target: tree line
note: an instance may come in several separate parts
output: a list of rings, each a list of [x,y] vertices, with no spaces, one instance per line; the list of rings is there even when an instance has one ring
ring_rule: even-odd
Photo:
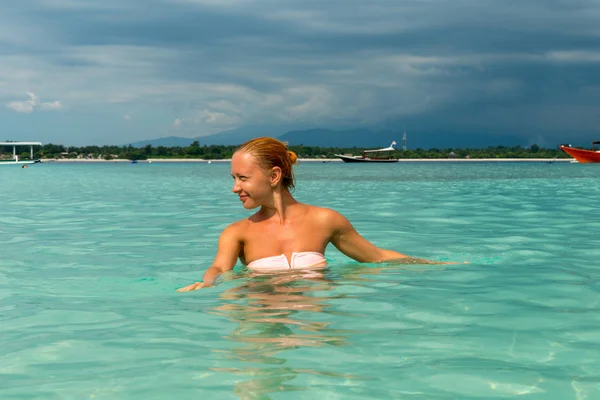
[[[140,148],[130,146],[67,146],[55,144],[46,144],[34,147],[34,158],[50,159],[55,158],[88,158],[109,160],[114,159],[144,160],[150,158],[194,158],[210,160],[231,158],[237,146],[229,145],[201,145],[198,140],[187,146],[172,147],[147,145]],[[485,148],[441,148],[397,150],[393,156],[400,159],[426,159],[465,158],[477,159],[488,158],[571,158],[557,148],[543,148],[535,144],[528,147],[516,146],[511,147],[503,146],[492,146]],[[334,154],[343,154],[360,155],[366,148],[358,147],[329,147],[292,145],[288,147],[301,158],[334,158]],[[0,155],[2,159],[12,156],[12,146],[0,146]],[[18,153],[20,159],[26,159],[30,157],[29,146],[22,146],[17,149],[23,151]]]

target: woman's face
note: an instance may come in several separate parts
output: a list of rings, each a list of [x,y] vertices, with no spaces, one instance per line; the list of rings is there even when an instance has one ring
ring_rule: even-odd
[[[243,152],[235,152],[232,158],[231,165],[231,174],[234,180],[234,185],[232,191],[238,195],[245,209],[253,209],[271,202],[273,198],[272,193],[273,191],[269,177],[269,172],[260,167],[256,160],[251,154]]]

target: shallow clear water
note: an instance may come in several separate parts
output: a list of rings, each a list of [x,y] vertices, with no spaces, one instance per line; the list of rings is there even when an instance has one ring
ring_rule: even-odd
[[[600,399],[600,212],[600,166],[539,163],[403,163],[388,165],[350,165],[338,163],[306,163],[297,168],[298,200],[336,209],[346,215],[362,234],[379,246],[434,260],[471,261],[468,265],[413,266],[356,263],[330,247],[326,253],[330,266],[323,278],[310,280],[291,276],[250,278],[240,265],[215,287],[190,293],[175,293],[175,289],[199,279],[212,260],[220,231],[231,222],[248,215],[232,193],[228,164],[43,164],[24,169],[6,166],[0,170],[0,399],[162,399],[166,398],[253,399],[481,399],[517,397],[531,399]]]

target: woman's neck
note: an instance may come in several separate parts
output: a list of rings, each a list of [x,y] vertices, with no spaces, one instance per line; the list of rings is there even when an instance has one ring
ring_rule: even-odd
[[[288,208],[298,203],[293,197],[289,191],[285,189],[276,189],[273,193],[273,201],[270,206],[262,205],[261,212],[266,218],[270,218],[276,216],[282,225],[286,220],[286,216],[288,215]]]

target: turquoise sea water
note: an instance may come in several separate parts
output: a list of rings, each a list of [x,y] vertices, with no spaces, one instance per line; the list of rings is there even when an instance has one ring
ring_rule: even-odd
[[[214,256],[218,234],[229,223],[248,215],[231,191],[229,164],[43,164],[24,169],[7,166],[0,168],[0,399],[455,399],[521,398],[526,399],[600,399],[600,166],[534,163],[401,163],[389,165],[352,165],[337,163],[303,163],[297,170],[297,200],[334,208],[347,216],[359,231],[376,245],[435,260],[471,261],[468,265],[413,266],[356,263],[330,247],[326,253],[330,266],[323,278],[310,280],[289,276],[251,278],[240,265],[215,287],[191,293],[176,293],[175,289],[200,279]]]

